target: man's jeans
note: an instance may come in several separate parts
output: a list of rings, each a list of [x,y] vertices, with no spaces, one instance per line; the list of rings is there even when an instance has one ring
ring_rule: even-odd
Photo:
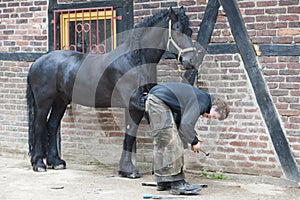
[[[180,180],[184,179],[184,175],[182,171],[184,162],[183,152],[184,152],[183,144],[179,135],[173,116],[172,112],[168,106],[161,100],[154,95],[148,94],[148,97],[146,101],[146,112],[148,113],[150,121],[150,125],[152,132],[154,148],[153,155],[153,168],[157,183],[158,182],[163,182]]]

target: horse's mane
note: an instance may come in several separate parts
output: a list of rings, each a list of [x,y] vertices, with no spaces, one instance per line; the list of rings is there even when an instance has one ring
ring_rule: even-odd
[[[163,18],[167,15],[168,15],[169,10],[168,9],[164,9],[157,13],[152,16],[151,16],[147,18],[142,22],[141,23],[136,25],[134,28],[138,28],[149,27],[153,26],[157,21],[157,20],[161,20]],[[184,28],[183,33],[190,37],[191,37],[192,31],[189,27],[190,27],[189,18],[183,11],[183,10],[176,8],[174,10],[177,14],[179,18],[179,19],[182,24]]]
[[[141,23],[136,25],[135,28],[151,27],[152,26],[159,20],[163,18],[167,15],[168,15],[168,10],[166,9],[163,10],[155,14],[154,15],[147,18],[142,22]]]
[[[183,25],[184,28],[183,33],[190,37],[191,37],[192,33],[192,30],[190,28],[189,17],[183,12],[180,11],[176,13],[178,13],[178,16],[180,20]]]
[[[153,27],[156,23],[164,18],[169,14],[169,9],[165,9],[158,12],[152,16],[148,17],[149,18],[144,19],[144,21],[138,24],[130,31],[128,41],[127,39],[128,44],[131,48],[129,49],[133,49],[138,50],[138,51],[135,51],[136,62],[141,64],[140,55],[139,48],[140,50],[140,39],[143,35],[143,33],[148,29],[144,29],[142,28],[149,27]],[[180,22],[183,26],[183,33],[190,37],[191,37],[192,33],[192,31],[189,26],[189,19],[187,15],[185,13],[183,8],[179,8],[181,9],[173,9],[176,13],[178,17]]]

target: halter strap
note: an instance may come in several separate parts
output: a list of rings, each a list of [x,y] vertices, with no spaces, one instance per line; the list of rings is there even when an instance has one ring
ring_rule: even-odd
[[[173,46],[177,49],[178,53],[177,61],[179,62],[180,58],[180,56],[184,54],[185,53],[193,51],[197,51],[198,50],[194,47],[189,47],[184,49],[180,48],[178,44],[175,41],[172,36],[172,23],[170,19],[169,22],[169,35],[167,44],[167,48],[168,52],[170,48],[170,44],[171,42]],[[181,70],[180,65],[178,65],[178,71],[181,72],[182,72],[182,68]]]

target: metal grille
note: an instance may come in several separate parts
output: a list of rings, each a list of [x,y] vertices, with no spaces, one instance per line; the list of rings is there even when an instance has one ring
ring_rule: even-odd
[[[85,53],[91,53],[102,54],[108,52],[112,50],[116,47],[116,20],[121,20],[121,16],[116,17],[116,11],[111,7],[103,7],[101,8],[88,8],[80,9],[58,10],[54,10],[54,18],[53,22],[54,26],[54,50],[60,49],[65,50],[70,50],[79,51]]]

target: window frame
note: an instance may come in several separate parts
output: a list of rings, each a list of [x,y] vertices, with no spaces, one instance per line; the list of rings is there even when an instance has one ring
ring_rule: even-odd
[[[55,20],[54,26],[59,22],[59,27],[60,31],[56,31],[55,26],[54,29],[54,43],[60,43],[54,46],[54,51],[58,47],[63,50],[77,50],[77,36],[81,35],[83,32],[87,32],[89,35],[89,52],[84,53],[106,53],[107,45],[110,45],[110,49],[116,48],[116,23],[117,19],[121,19],[116,17],[116,10],[112,7],[97,7],[99,8],[80,9],[58,10],[54,10],[54,18],[59,18],[57,22]],[[96,33],[91,31],[91,25],[93,20],[97,22],[105,19],[104,23],[106,24],[106,20],[110,21],[110,35],[107,35],[106,26],[103,31],[103,32],[101,30],[100,34],[103,33],[104,36],[104,40],[110,39],[111,44],[107,44],[105,40],[103,45],[100,42],[99,36],[96,36],[97,40],[95,44],[92,43],[91,38],[93,34],[99,34],[97,29]],[[75,30],[75,36],[74,40],[75,44],[70,43],[71,32],[70,27],[71,22],[77,23],[81,25],[81,30]],[[85,25],[87,24],[89,29],[85,30]],[[96,51],[92,51],[93,47],[96,48]],[[55,35],[55,32],[59,33],[59,36]],[[82,36],[84,40],[86,36]],[[88,21],[88,24],[83,22]],[[81,51],[84,52],[84,47]]]
[[[116,35],[119,33],[132,29],[134,24],[133,13],[133,0],[115,0],[109,1],[107,0],[103,1],[103,0],[87,2],[85,1],[81,2],[64,3],[63,4],[57,3],[57,0],[53,0],[55,1],[49,1],[48,12],[48,51],[53,51],[54,49],[54,14],[54,10],[81,9],[99,7],[99,8],[104,7],[113,7],[116,13],[117,18],[121,18],[123,20],[116,20],[115,27],[116,25]],[[117,37],[115,37],[114,42],[115,45],[117,45],[122,42],[123,42],[123,38]],[[56,33],[59,34],[61,33]]]

